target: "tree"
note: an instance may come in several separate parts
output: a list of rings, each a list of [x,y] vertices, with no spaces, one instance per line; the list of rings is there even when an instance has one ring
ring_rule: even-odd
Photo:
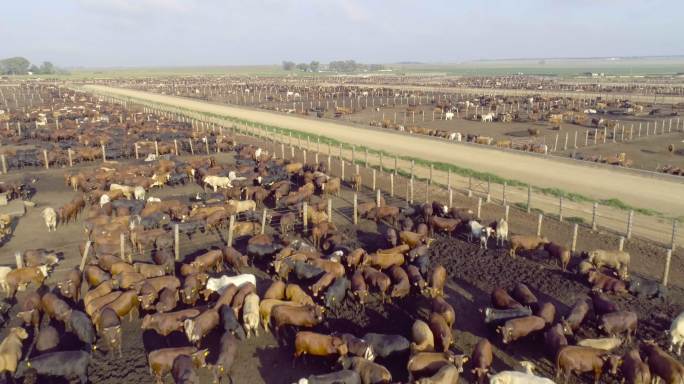
[[[30,62],[26,59],[22,57],[14,57],[12,58],[8,58],[0,61],[0,74],[7,75],[19,75],[27,73],[30,65]]]
[[[305,72],[309,69],[309,65],[305,63],[300,63],[296,65],[296,68],[301,71]]]
[[[290,71],[294,69],[295,67],[295,63],[291,61],[282,61],[282,68],[287,71]]]
[[[312,72],[318,72],[320,67],[320,63],[319,62],[314,60],[310,62],[309,67]]]
[[[42,64],[40,67],[40,72],[38,73],[45,74],[53,74],[56,72],[55,69],[54,65],[50,62],[46,61],[42,63]]]
[[[35,65],[31,65],[31,66],[28,71],[32,73],[33,74],[39,74],[40,72],[40,68]]]

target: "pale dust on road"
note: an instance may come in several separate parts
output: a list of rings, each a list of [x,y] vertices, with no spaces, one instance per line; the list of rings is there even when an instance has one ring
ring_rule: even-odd
[[[516,180],[539,187],[558,188],[565,191],[577,193],[597,199],[617,198],[631,206],[654,209],[668,216],[684,216],[684,182],[657,177],[644,176],[629,172],[600,167],[585,166],[580,163],[548,157],[535,156],[509,151],[501,151],[493,148],[434,140],[428,137],[412,136],[391,131],[373,130],[325,121],[306,119],[264,111],[252,110],[177,97],[125,89],[88,85],[88,90],[138,98],[157,103],[237,118],[307,133],[321,135],[350,144],[361,145],[395,154],[451,164]]]

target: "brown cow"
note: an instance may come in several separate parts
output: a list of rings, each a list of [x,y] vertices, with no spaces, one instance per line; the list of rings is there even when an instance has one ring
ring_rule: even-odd
[[[238,292],[238,287],[233,284],[229,284],[224,290],[224,291],[219,298],[213,307],[216,310],[220,310],[221,306],[225,305],[230,306],[232,302],[234,297]]]
[[[74,303],[78,302],[80,298],[81,284],[81,279],[82,273],[76,268],[71,268],[67,273],[66,279],[61,281],[57,283],[57,286],[60,291],[60,293],[63,297],[71,299]]]
[[[556,310],[555,306],[549,302],[544,302],[539,304],[535,310],[533,315],[540,317],[544,319],[547,325],[551,325],[555,322]]]
[[[352,276],[351,281],[351,288],[354,296],[356,296],[360,304],[363,304],[366,299],[368,295],[368,289],[365,280],[361,271],[357,269]]]
[[[568,345],[568,342],[563,331],[563,328],[561,324],[557,324],[547,330],[544,335],[545,345],[552,358],[555,360],[556,357],[561,348]]]
[[[189,264],[202,272],[212,269],[219,273],[223,271],[223,252],[220,250],[211,250],[197,257]]]
[[[652,375],[652,379],[659,377],[667,384],[680,384],[684,382],[684,366],[679,362],[664,351],[654,342],[650,340],[646,340],[641,346]]]
[[[302,306],[304,305],[295,302],[289,301],[285,301],[274,299],[265,299],[260,301],[259,310],[260,315],[261,319],[261,323],[265,330],[268,330],[271,318],[271,312],[274,307],[279,305],[290,306]]]
[[[104,338],[110,352],[118,351],[120,358],[122,355],[122,339],[120,319],[115,310],[109,307],[104,307],[101,312],[97,323],[96,324],[96,328],[101,337]]]
[[[6,281],[9,288],[8,297],[14,297],[18,288],[25,285],[32,283],[40,287],[48,274],[48,267],[44,264],[43,266],[18,268],[10,271],[6,276]]]
[[[366,253],[366,251],[362,248],[358,248],[348,254],[345,258],[347,263],[347,266],[350,268],[358,266],[365,257]]]
[[[435,350],[444,352],[448,350],[453,341],[452,332],[451,327],[447,323],[443,316],[437,313],[431,313],[429,320],[429,327],[433,334],[435,341]]]
[[[166,336],[175,331],[179,331],[183,330],[183,323],[185,319],[193,318],[199,315],[200,311],[196,309],[186,309],[178,311],[166,313],[161,313],[149,314],[144,317],[142,321],[141,329],[146,330],[153,330],[158,334],[162,336]]]
[[[492,344],[485,338],[479,340],[474,349],[471,360],[474,367],[471,372],[475,375],[479,384],[483,384],[486,378],[493,361]]]
[[[285,294],[286,284],[282,281],[278,280],[274,280],[264,294],[262,299],[274,299],[281,300],[285,298]]]
[[[497,327],[497,333],[501,334],[503,343],[506,344],[527,336],[532,333],[544,329],[546,324],[544,319],[537,316],[526,316],[509,320],[502,326]]]
[[[386,383],[390,383],[392,379],[391,373],[383,366],[360,357],[341,357],[339,361],[344,369],[349,369],[358,373],[361,378],[361,382],[365,384]]]
[[[166,270],[164,266],[155,264],[143,263],[136,263],[132,266],[134,267],[134,271],[140,273],[148,279],[151,278],[164,276],[166,274]]]
[[[558,379],[563,373],[566,381],[573,372],[581,373],[586,372],[594,372],[594,382],[597,384],[602,374],[604,367],[608,367],[612,375],[616,375],[618,366],[618,358],[610,356],[607,351],[588,347],[574,346],[565,346],[560,350],[556,359],[556,378]]]
[[[84,307],[89,305],[90,302],[109,293],[113,290],[112,286],[112,282],[113,281],[109,280],[105,282],[90,290],[84,295],[83,300]]]
[[[460,220],[456,219],[437,217],[439,216],[432,216],[429,218],[430,230],[434,233],[436,229],[439,232],[444,232],[448,234],[452,234],[454,232],[461,222]]]
[[[346,356],[348,353],[347,345],[343,339],[339,337],[326,335],[313,332],[301,331],[295,335],[295,348],[294,357],[297,358],[304,355],[319,356],[324,356],[335,355]]]
[[[295,307],[278,305],[274,307],[271,312],[271,317],[273,322],[275,334],[277,334],[282,326],[287,325],[291,325],[301,327],[312,327],[321,323],[323,319],[323,308],[316,306],[307,305],[300,307]]]
[[[618,294],[627,294],[627,289],[624,282],[601,273],[597,271],[590,271],[587,275],[587,280],[592,286],[592,290],[604,292],[608,292]]]
[[[568,317],[561,320],[561,323],[563,327],[563,331],[565,335],[572,335],[578,329],[585,319],[590,309],[589,304],[586,299],[578,299],[573,306],[570,313]]]
[[[255,285],[250,282],[244,284],[239,288],[237,293],[233,297],[233,299],[231,303],[231,307],[237,318],[240,311],[247,296],[252,293],[256,293],[256,289]]]
[[[33,325],[36,330],[38,329],[40,323],[42,307],[41,295],[34,291],[35,292],[30,292],[23,296],[19,301],[19,310],[16,316],[21,319],[22,323],[26,325]]]
[[[56,319],[62,322],[66,322],[67,321],[72,309],[65,301],[61,299],[56,295],[50,292],[43,294],[41,300],[41,304],[45,314],[50,319]]]
[[[129,289],[138,287],[139,288],[141,284],[140,283],[145,280],[145,276],[137,272],[123,272],[119,274],[112,277],[112,283],[113,288],[118,289]]]
[[[220,316],[217,310],[210,309],[206,311],[194,318],[184,320],[183,327],[188,341],[197,345],[200,343],[201,339],[211,332],[219,323]]]
[[[456,355],[449,351],[445,352],[422,352],[412,355],[407,364],[407,369],[409,377],[408,382],[413,383],[415,382],[414,378],[417,376],[423,376],[432,375],[439,371],[443,367],[449,365],[453,365],[461,372],[464,364],[468,361],[469,357],[465,355]]]
[[[291,301],[306,305],[314,305],[313,299],[309,295],[305,293],[299,285],[295,284],[287,284],[285,294],[286,298]]]
[[[206,283],[206,274],[202,273],[195,273],[186,277],[183,283],[182,294],[181,300],[184,304],[188,304],[194,306],[199,298],[200,293],[200,289],[204,286],[203,281]]]
[[[629,343],[632,337],[636,335],[637,324],[638,320],[636,313],[628,311],[618,311],[616,312],[611,312],[600,317],[601,324],[597,327],[612,337],[616,337],[622,333],[627,333],[627,339]]]
[[[434,351],[434,336],[428,324],[421,320],[417,319],[412,326],[412,341],[410,345],[410,349],[412,354],[419,352]]]
[[[87,265],[84,270],[85,279],[88,283],[91,288],[96,287],[102,283],[111,279],[110,274],[101,269],[95,265]]]
[[[429,280],[429,287],[426,288],[426,292],[428,292],[433,298],[439,296],[444,296],[444,286],[446,282],[447,272],[445,268],[441,265],[437,265],[433,270]]]
[[[529,235],[514,235],[510,237],[509,246],[509,256],[516,256],[517,250],[533,250],[550,242],[548,240],[546,237],[541,237]]]
[[[550,258],[556,259],[559,265],[563,271],[566,271],[569,263],[571,259],[571,252],[569,248],[565,246],[551,242],[544,245],[544,249],[548,252]]]
[[[495,288],[491,295],[491,301],[493,306],[498,309],[509,309],[522,308],[523,306],[509,295],[504,289],[500,288]]]
[[[174,361],[178,356],[185,355],[191,356],[196,368],[202,368],[206,366],[205,358],[209,355],[209,350],[198,350],[194,347],[176,347],[174,348],[167,348],[151,351],[148,355],[148,364],[157,384],[162,384],[165,376],[171,372],[172,366]]]
[[[512,297],[517,301],[522,304],[526,306],[535,306],[538,301],[536,297],[531,291],[528,286],[522,283],[518,283],[514,288],[511,293]]]
[[[334,274],[336,277],[340,277],[344,275],[345,271],[344,267],[341,263],[329,260],[322,259],[318,259],[314,258],[309,261],[309,263],[316,267],[323,269],[326,272]]]
[[[412,264],[406,266],[406,271],[410,281],[411,285],[417,287],[420,292],[422,293],[427,285],[427,283],[422,276],[418,267]]]
[[[179,293],[177,289],[164,288],[159,295],[159,299],[155,307],[156,311],[160,313],[169,312],[176,308],[177,305],[180,298]]]
[[[633,349],[628,351],[623,355],[621,368],[622,374],[627,384],[651,384],[652,378],[649,365],[642,360],[638,349]]]
[[[90,317],[100,308],[110,303],[119,297],[123,293],[120,291],[113,291],[109,293],[94,299],[88,303],[85,307],[85,311]]]
[[[393,266],[401,266],[404,262],[404,255],[401,253],[376,253],[372,254],[366,254],[362,261],[361,265],[369,265],[381,269],[387,269]]]
[[[136,272],[136,271],[132,264],[126,263],[128,262],[119,261],[119,262],[112,264],[110,269],[110,273],[114,276],[115,276],[122,273],[127,273]]]
[[[394,284],[390,293],[390,297],[395,298],[402,298],[407,296],[410,292],[410,286],[409,278],[406,272],[400,267],[395,265],[389,269],[389,274]]]
[[[368,284],[376,289],[380,292],[382,300],[385,301],[386,293],[391,284],[391,279],[385,274],[371,267],[364,267],[361,271],[365,279]]]
[[[113,309],[120,318],[128,314],[131,321],[139,312],[139,304],[138,295],[135,290],[129,290],[124,292],[114,300],[108,304],[107,304],[91,315],[94,323],[98,324],[98,319],[101,314],[102,309],[107,308]]]
[[[333,283],[336,277],[333,273],[325,273],[315,283],[309,287],[314,297],[318,296],[319,291],[324,290]]]
[[[454,308],[450,304],[446,302],[443,297],[437,297],[432,299],[432,304],[431,308],[432,312],[440,314],[445,320],[450,328],[454,327],[455,319],[455,312]]]
[[[248,257],[242,254],[233,247],[224,247],[222,250],[224,259],[227,264],[231,266],[239,273],[241,272],[241,267],[248,267]]]

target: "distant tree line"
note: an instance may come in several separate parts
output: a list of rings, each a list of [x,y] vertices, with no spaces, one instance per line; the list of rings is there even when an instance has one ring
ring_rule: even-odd
[[[46,61],[38,66],[29,62],[26,58],[20,57],[13,57],[0,60],[0,75],[25,75],[29,73],[47,75],[51,74],[64,73],[64,71],[57,68],[50,62]]]
[[[384,65],[374,64],[366,64],[358,63],[353,60],[342,60],[340,61],[331,61],[327,66],[327,70],[335,72],[339,72],[348,73],[366,71],[378,71],[384,69]],[[322,68],[318,61],[311,61],[309,64],[305,63],[297,63],[290,61],[282,61],[282,68],[287,71],[294,71],[295,69],[304,72],[319,72]]]

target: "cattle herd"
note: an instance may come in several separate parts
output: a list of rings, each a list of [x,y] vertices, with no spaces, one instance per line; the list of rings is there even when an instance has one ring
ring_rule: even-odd
[[[0,370],[11,380],[34,382],[59,377],[89,382],[88,369],[97,355],[113,359],[126,353],[125,323],[139,321],[144,335],[167,347],[146,350],[150,376],[159,384],[171,376],[176,383],[247,382],[233,373],[243,345],[270,332],[284,352],[285,362],[301,368],[313,364],[329,373],[304,375],[296,383],[471,383],[554,383],[540,374],[532,361],[522,360],[506,369],[494,369],[497,351],[521,343],[534,343],[539,358],[549,360],[555,371],[554,380],[623,380],[627,383],[650,383],[657,378],[668,384],[683,384],[684,313],[669,319],[660,331],[667,334],[667,341],[639,339],[639,315],[630,309],[627,298],[650,300],[673,300],[665,286],[630,274],[630,254],[623,251],[592,249],[574,253],[566,246],[532,234],[511,233],[506,219],[485,223],[466,207],[448,207],[436,201],[424,204],[388,203],[383,198],[358,205],[358,215],[367,223],[382,223],[382,233],[371,243],[360,244],[346,223],[332,218],[326,204],[347,186],[322,163],[316,164],[282,160],[251,139],[195,130],[189,124],[163,120],[161,116],[131,113],[119,105],[109,105],[83,97],[84,108],[64,106],[58,128],[3,132],[4,144],[30,142],[50,149],[48,165],[66,167],[69,162],[94,160],[107,143],[106,158],[120,161],[60,170],[74,198],[60,206],[39,207],[46,232],[58,232],[67,226],[81,226],[86,236],[80,248],[82,264],[76,268],[59,269],[66,260],[50,249],[24,249],[18,267],[0,266],[0,286],[7,296],[2,312],[17,314],[6,321],[0,349]],[[542,253],[555,260],[556,279],[578,280],[592,289],[590,295],[577,300],[566,314],[522,282],[492,290],[490,304],[483,308],[454,304],[450,271],[434,257],[433,244],[443,238],[457,238],[485,250],[495,247],[510,262]],[[421,301],[425,310],[408,313],[413,322],[400,333],[381,333],[372,326],[341,332],[329,323],[347,304],[384,306]],[[178,240],[226,230],[230,233],[221,246],[208,246],[201,252],[182,254]],[[462,320],[478,318],[489,330],[467,351],[456,347]],[[218,156],[185,156],[172,143],[191,139],[232,157],[232,161]],[[158,190],[201,186],[205,192],[161,198]],[[82,95],[48,87],[43,92],[68,104]],[[157,142],[156,148],[134,159],[132,142]],[[80,348],[65,350],[58,346],[66,333],[76,338]],[[578,337],[589,327],[596,327],[597,338]],[[170,341],[172,335],[184,335],[182,342]]]

